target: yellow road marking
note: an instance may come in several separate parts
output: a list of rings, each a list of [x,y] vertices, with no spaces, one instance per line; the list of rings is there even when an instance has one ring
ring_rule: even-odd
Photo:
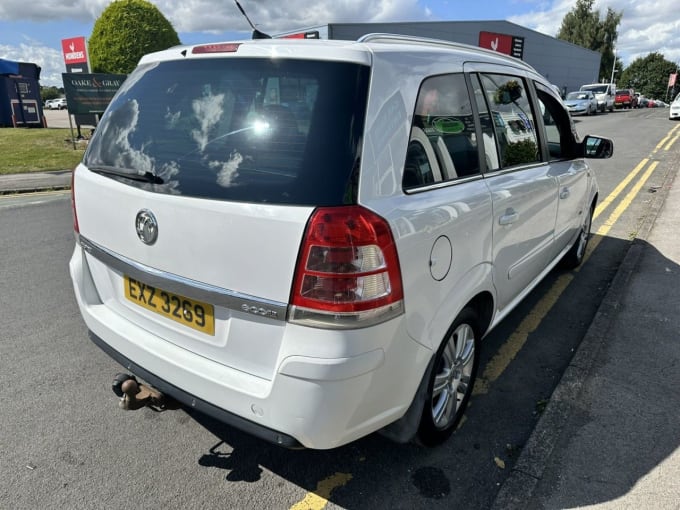
[[[649,161],[649,159],[645,158],[627,175],[605,199],[597,205],[594,213],[593,220],[594,220],[610,205],[612,201],[616,199],[621,192],[627,187],[630,182]]]
[[[655,151],[658,150],[665,145],[668,141],[673,135],[673,134],[680,126],[676,125],[675,127],[671,129],[667,135],[659,142],[655,148]]]
[[[307,494],[304,499],[292,506],[289,510],[322,510],[327,504],[333,490],[337,488],[345,485],[352,479],[352,475],[347,473],[336,473],[319,482],[315,491]]]
[[[669,151],[672,146],[678,139],[680,136],[676,134],[673,138],[664,148],[665,151]]]
[[[525,317],[516,330],[500,348],[486,366],[483,374],[475,383],[473,390],[473,395],[484,394],[488,393],[491,383],[498,379],[516,356],[527,341],[529,335],[537,329],[541,322],[559,298],[574,277],[571,273],[561,275],[546,294]]]
[[[638,193],[658,164],[658,161],[654,161],[649,167],[639,180],[603,224],[597,231],[597,235],[605,236],[627,208]]]

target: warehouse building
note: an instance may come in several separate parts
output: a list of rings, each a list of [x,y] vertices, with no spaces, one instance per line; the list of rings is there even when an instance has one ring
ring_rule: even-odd
[[[298,37],[347,40],[355,40],[368,33],[392,33],[446,40],[492,49],[521,59],[531,65],[548,80],[559,87],[562,92],[578,90],[582,84],[599,82],[600,53],[546,35],[507,21],[456,21],[422,22],[366,23],[332,23],[278,35],[285,37]]]

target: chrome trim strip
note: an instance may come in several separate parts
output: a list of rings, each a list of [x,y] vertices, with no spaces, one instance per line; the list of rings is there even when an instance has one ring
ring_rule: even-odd
[[[348,312],[342,313],[324,312],[291,305],[289,315],[289,322],[309,327],[324,329],[335,330],[358,329],[370,327],[390,320],[404,313],[404,302],[401,300],[379,308],[370,310],[363,312]]]
[[[89,240],[81,235],[77,235],[77,240],[84,251],[116,271],[132,277],[152,286],[184,296],[225,308],[279,321],[285,321],[288,309],[288,304],[260,298],[228,290],[153,268],[136,262],[106,249]]]

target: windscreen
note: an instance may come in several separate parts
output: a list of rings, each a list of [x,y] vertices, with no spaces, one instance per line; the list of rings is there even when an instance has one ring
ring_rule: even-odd
[[[223,200],[281,204],[314,205],[338,205],[356,200],[353,184],[356,180],[368,90],[369,67],[351,63],[277,59],[218,58],[163,62],[141,66],[128,77],[108,107],[86,151],[84,163],[89,169],[128,184],[155,192]]]

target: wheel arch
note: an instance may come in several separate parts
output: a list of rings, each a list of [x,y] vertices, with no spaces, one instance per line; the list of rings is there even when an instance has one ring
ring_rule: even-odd
[[[485,336],[493,318],[494,304],[494,298],[490,291],[482,291],[471,299],[462,309],[469,307],[474,310],[479,320],[480,332],[481,337]]]

